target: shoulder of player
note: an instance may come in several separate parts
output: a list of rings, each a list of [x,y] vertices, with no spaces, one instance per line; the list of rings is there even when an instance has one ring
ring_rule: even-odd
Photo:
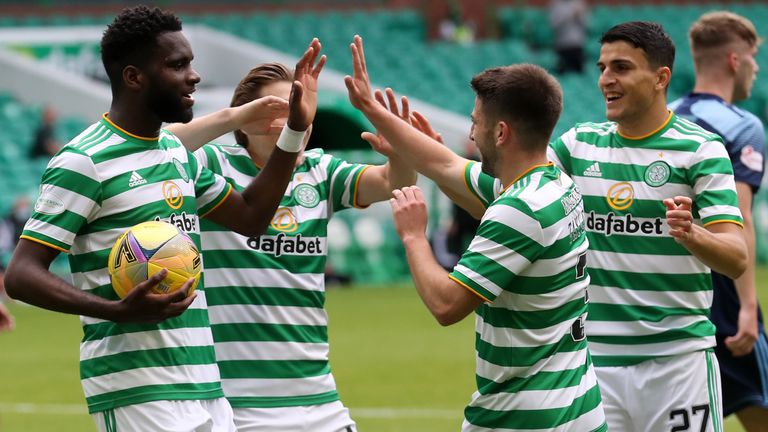
[[[561,135],[560,139],[564,141],[585,141],[590,142],[610,135],[617,130],[615,122],[582,122],[576,124],[562,135]]]

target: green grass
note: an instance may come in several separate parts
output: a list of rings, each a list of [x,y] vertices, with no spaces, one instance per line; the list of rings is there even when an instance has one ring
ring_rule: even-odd
[[[463,409],[474,389],[473,318],[443,329],[434,320],[409,285],[361,289],[339,289],[328,291],[332,366],[342,398],[363,432],[397,432],[404,431],[439,432],[459,430]],[[78,347],[81,331],[77,317],[12,304],[11,309],[16,316],[17,327],[14,332],[0,334],[0,432],[85,432],[96,430],[86,411],[77,368]],[[760,268],[758,274],[758,287],[765,287],[768,280],[768,268]],[[732,417],[726,421],[726,432],[744,432]],[[764,306],[768,306],[768,293],[764,289],[759,295]]]

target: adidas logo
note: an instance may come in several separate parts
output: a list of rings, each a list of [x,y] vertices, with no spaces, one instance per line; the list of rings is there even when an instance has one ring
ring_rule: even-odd
[[[134,187],[140,185],[146,184],[147,180],[142,177],[135,171],[134,170],[131,174],[129,182],[129,187]]]
[[[602,177],[602,173],[599,165],[597,161],[590,166],[583,172],[583,176],[590,177]]]

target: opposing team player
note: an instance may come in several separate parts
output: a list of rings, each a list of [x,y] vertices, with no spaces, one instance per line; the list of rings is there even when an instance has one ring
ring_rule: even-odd
[[[243,192],[233,191],[224,178],[201,166],[172,134],[160,128],[163,122],[184,122],[192,119],[193,93],[201,78],[190,65],[194,56],[177,17],[160,9],[138,6],[123,10],[106,29],[101,41],[102,59],[112,86],[113,98],[109,112],[65,146],[50,162],[42,178],[41,193],[6,273],[6,288],[11,296],[46,309],[82,315],[81,380],[89,410],[100,431],[235,431],[231,408],[223,396],[207,311],[205,289],[185,298],[186,288],[169,295],[150,294],[148,290],[165,276],[161,271],[120,301],[112,288],[107,269],[107,257],[113,243],[124,230],[140,222],[157,219],[175,221],[199,244],[199,214],[246,235],[260,235],[268,225],[288,182],[306,131],[313,120],[316,108],[315,82],[323,64],[314,65],[321,45],[315,39],[297,65],[286,128],[263,172]],[[49,265],[60,252],[69,253],[73,286],[48,271]]]
[[[758,68],[755,57],[760,40],[751,21],[744,17],[728,12],[721,11],[705,14],[690,27],[689,37],[695,68],[696,81],[693,91],[670,105],[674,112],[723,137],[733,167],[740,208],[744,222],[744,234],[748,245],[749,257],[747,270],[740,278],[733,279],[717,272],[712,273],[714,296],[712,305],[711,318],[717,330],[715,351],[721,371],[724,417],[735,412],[747,431],[756,431],[768,429],[768,344],[756,295],[755,276],[755,232],[751,213],[753,197],[760,186],[764,171],[765,137],[763,123],[754,115],[731,104],[749,98]]]
[[[607,431],[599,390],[584,334],[589,278],[585,271],[587,246],[581,196],[572,180],[546,159],[547,143],[562,109],[562,91],[556,79],[534,64],[487,69],[473,78],[471,84],[476,94],[470,137],[481,153],[482,163],[469,162],[468,171],[483,168],[494,186],[493,176],[498,176],[505,187],[499,198],[491,198],[475,237],[450,275],[437,263],[426,236],[427,213],[421,190],[415,187],[403,188],[391,199],[396,227],[405,247],[412,276],[422,301],[442,325],[454,324],[476,311],[476,390],[466,410],[462,431],[520,430],[554,430]],[[357,37],[352,45],[354,77],[345,77],[351,102],[374,124],[384,137],[416,146],[437,144],[386,110],[371,97],[361,38]],[[483,197],[485,185],[471,184],[470,190]]]
[[[218,364],[221,372],[224,392],[234,409],[235,422],[239,431],[286,431],[343,432],[356,430],[355,423],[340,400],[328,360],[328,318],[324,309],[325,299],[324,271],[328,253],[327,234],[328,222],[334,213],[351,208],[363,208],[373,203],[391,198],[393,189],[414,184],[416,173],[395,154],[385,165],[373,166],[349,163],[315,148],[299,154],[292,178],[270,226],[263,236],[243,236],[211,221],[202,221],[202,238],[207,296]],[[208,144],[195,152],[200,164],[227,178],[237,190],[242,190],[256,177],[275,148],[277,138],[264,122],[248,123],[248,116],[241,113],[238,117],[242,123],[235,132],[237,145]],[[245,105],[264,97],[289,98],[293,73],[281,63],[267,63],[252,69],[236,87],[231,104],[233,111],[248,109]],[[188,147],[199,147],[227,127],[229,116],[215,113],[185,124],[170,126]]]

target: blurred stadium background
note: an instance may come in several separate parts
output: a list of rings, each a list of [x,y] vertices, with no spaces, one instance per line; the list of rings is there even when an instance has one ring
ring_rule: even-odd
[[[310,147],[320,146],[335,155],[357,162],[381,162],[358,135],[372,126],[348,103],[342,77],[352,71],[348,46],[354,33],[364,37],[370,74],[375,86],[390,86],[411,98],[413,106],[428,116],[453,150],[464,152],[474,97],[468,83],[473,75],[487,67],[522,62],[537,63],[554,72],[556,60],[545,0],[328,0],[164,1],[154,3],[180,15],[196,56],[194,66],[204,78],[195,96],[197,116],[228,105],[233,87],[252,65],[267,61],[281,61],[291,66],[312,37],[319,37],[329,62],[321,78],[321,101]],[[341,212],[334,217],[331,236],[330,262],[337,273],[349,276],[355,287],[376,285],[377,291],[350,290],[329,294],[329,308],[334,324],[355,322],[354,329],[331,325],[333,363],[341,393],[364,431],[456,430],[472,387],[473,364],[470,319],[455,328],[438,330],[411,290],[393,285],[410,280],[402,249],[392,226],[388,205],[379,203],[364,211]],[[0,0],[0,217],[6,216],[19,195],[34,199],[47,158],[29,158],[29,150],[46,106],[59,113],[54,129],[57,140],[65,143],[109,108],[110,95],[97,46],[104,27],[121,8],[134,2],[29,0],[25,2]],[[78,326],[72,318],[15,306],[19,328],[14,334],[0,336],[0,431],[91,430],[91,422],[84,413],[76,369]],[[631,20],[652,20],[664,24],[679,48],[669,94],[670,101],[687,92],[693,85],[693,69],[686,36],[689,25],[705,10],[727,9],[750,17],[763,37],[768,17],[768,2],[654,1],[592,1],[584,73],[558,76],[565,92],[565,108],[554,134],[560,134],[577,121],[604,119],[603,101],[596,87],[598,72],[594,65],[599,49],[598,36],[615,23]],[[757,52],[761,70],[752,97],[742,105],[768,123],[768,48]],[[764,265],[768,260],[768,188],[763,188],[755,203],[759,259]],[[450,223],[450,203],[426,181],[421,181],[432,203],[430,231],[438,233]],[[438,38],[440,22],[456,10],[473,27],[474,37],[448,41]],[[372,346],[367,330],[388,343]],[[67,263],[57,259],[56,270],[66,275]],[[763,269],[759,280],[763,289],[768,281]],[[1,254],[0,263],[6,264],[11,252]],[[30,387],[29,374],[39,376]],[[49,415],[38,411],[47,406]],[[728,430],[740,430],[731,423]]]

